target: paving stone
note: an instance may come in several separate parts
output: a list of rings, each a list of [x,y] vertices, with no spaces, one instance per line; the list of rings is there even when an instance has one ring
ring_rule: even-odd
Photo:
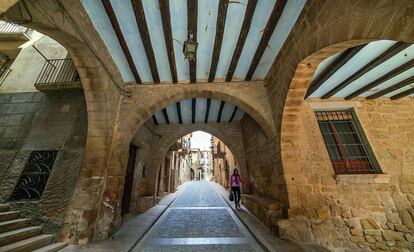
[[[226,209],[172,209],[168,214],[165,220],[154,235],[154,237],[161,238],[167,238],[174,237],[176,238],[191,237],[242,237],[243,235],[238,228],[236,224]]]

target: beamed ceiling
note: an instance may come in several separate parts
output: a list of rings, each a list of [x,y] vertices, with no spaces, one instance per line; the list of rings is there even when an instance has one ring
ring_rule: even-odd
[[[332,97],[344,98],[347,100],[360,96],[370,99],[374,99],[380,97],[389,97],[394,100],[407,96],[413,96],[414,92],[414,45],[406,43],[387,40],[380,40],[366,44],[347,49],[346,51],[335,54],[321,62],[316,71],[306,97],[326,99]]]
[[[192,83],[209,81],[260,80],[264,79],[297,19],[304,5],[307,0],[240,0],[236,1],[222,0],[83,0],[82,3],[111,55],[121,74],[124,81],[142,83]],[[190,62],[185,59],[183,52],[183,44],[188,38],[189,33],[193,33],[198,43],[196,59]]]
[[[244,112],[236,106],[220,100],[203,98],[196,98],[194,99],[184,100],[168,106],[155,114],[152,118],[153,121],[156,125],[161,124],[179,124],[202,123],[214,122],[215,123],[227,122],[240,121],[244,114]]]

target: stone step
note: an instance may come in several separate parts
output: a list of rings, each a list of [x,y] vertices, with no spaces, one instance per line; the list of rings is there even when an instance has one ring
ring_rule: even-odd
[[[9,210],[10,206],[9,204],[0,204],[0,212],[4,212]]]
[[[58,251],[62,249],[67,246],[67,243],[63,242],[59,242],[37,249],[32,252],[53,252]]]
[[[10,231],[9,232],[1,233],[0,236],[0,246],[4,246],[8,244],[12,243],[29,238],[35,236],[39,235],[41,233],[42,227],[40,226],[31,226],[33,227],[28,227]]]
[[[26,227],[30,224],[30,219],[14,219],[16,220],[12,220],[0,222],[0,233],[2,233]]]
[[[2,221],[6,221],[14,219],[17,219],[19,214],[19,211],[8,211],[6,212],[0,212],[0,222]]]
[[[7,245],[2,247],[0,247],[0,251],[3,252],[29,252],[47,245],[51,242],[54,236],[52,235],[39,235],[34,237],[33,237],[13,243]]]

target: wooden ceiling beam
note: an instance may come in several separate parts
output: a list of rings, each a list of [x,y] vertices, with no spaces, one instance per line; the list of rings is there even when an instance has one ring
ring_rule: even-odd
[[[236,105],[233,110],[232,114],[229,120],[229,122],[232,122],[235,116],[238,109],[238,108]]]
[[[343,52],[330,64],[311,82],[310,86],[307,91],[307,94],[305,95],[305,99],[309,97],[311,95],[318,89],[333,75],[343,66],[350,60],[360,51],[367,45],[365,43],[364,45],[360,45],[355,47],[349,48]]]
[[[173,84],[178,82],[176,63],[174,51],[172,32],[171,25],[171,19],[169,7],[169,0],[159,0],[160,9],[163,29],[166,46],[169,63],[170,70]]]
[[[211,104],[211,100],[209,97],[207,100],[207,106],[206,111],[205,118],[204,122],[207,123],[208,123],[209,115]]]
[[[221,101],[220,106],[218,113],[217,119],[217,123],[220,123],[221,121],[222,113],[224,108],[225,102],[223,101]]]
[[[192,35],[194,41],[197,41],[197,26],[198,6],[198,0],[187,0],[187,11],[188,15],[187,20],[188,40]],[[196,83],[196,66],[197,61],[196,54],[193,60],[189,60],[189,61],[190,83],[192,84]]]
[[[226,19],[229,0],[220,0],[218,8],[218,13],[216,25],[216,31],[213,51],[209,75],[208,82],[213,82],[215,78],[217,67],[219,61],[222,44],[225,26]]]
[[[253,75],[256,70],[259,63],[263,55],[272,35],[277,25],[285,7],[287,2],[287,0],[277,0],[274,6],[271,14],[262,35],[261,39],[250,66],[246,76],[244,79],[248,81],[252,79]]]
[[[191,123],[193,124],[195,123],[196,109],[196,100],[194,97],[192,100],[192,116]]]
[[[246,40],[247,36],[249,32],[252,20],[258,0],[249,0],[247,5],[245,14],[244,18],[238,39],[229,67],[226,77],[226,82],[230,82],[232,79],[239,60]]]
[[[394,100],[402,98],[412,94],[414,94],[414,88],[410,88],[412,89],[409,89],[405,91],[395,95],[389,98],[392,100]]]
[[[398,42],[378,56],[353,74],[336,86],[321,97],[322,99],[326,99],[331,97],[346,87],[351,83],[358,79],[362,76],[376,67],[389,59],[408,47],[411,44],[402,42]]]
[[[134,12],[136,21],[141,37],[147,58],[154,83],[160,83],[160,79],[158,71],[155,57],[153,49],[150,38],[144,11],[142,3],[142,0],[131,0],[131,2]]]
[[[377,79],[370,83],[360,88],[354,92],[344,98],[347,100],[349,100],[373,88],[381,84],[410,69],[414,67],[414,59],[413,59],[396,68]]]
[[[154,114],[152,117],[152,118],[155,125],[158,125],[159,124]]]
[[[181,106],[180,102],[177,102],[176,104],[177,114],[179,122],[179,124],[182,124],[183,123],[182,118],[181,110]]]
[[[401,88],[414,83],[414,76],[411,76],[389,87],[375,93],[371,95],[367,96],[367,99],[374,99],[382,96],[397,90]]]
[[[163,108],[162,111],[166,124],[169,124],[170,123],[168,113],[166,108]]]
[[[142,82],[140,77],[128,46],[124,37],[112,6],[110,0],[102,0],[102,3],[108,16],[112,26],[114,30],[121,47],[134,78],[137,83],[141,84]]]

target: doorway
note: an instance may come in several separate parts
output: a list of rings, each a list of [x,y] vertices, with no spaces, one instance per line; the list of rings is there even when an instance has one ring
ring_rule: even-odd
[[[121,208],[121,215],[128,213],[130,208],[131,194],[133,183],[134,174],[136,157],[137,148],[136,146],[131,144],[129,150],[129,155],[126,173],[125,177],[125,181]]]

